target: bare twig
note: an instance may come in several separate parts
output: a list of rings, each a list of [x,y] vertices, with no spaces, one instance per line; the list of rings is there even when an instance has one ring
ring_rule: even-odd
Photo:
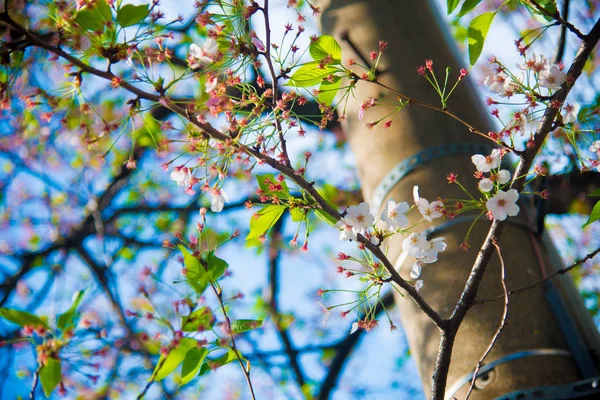
[[[568,267],[560,269],[556,271],[552,274],[548,276],[523,287],[509,291],[510,296],[511,295],[532,289],[541,284],[555,277],[566,273],[578,266],[593,258],[600,253],[600,247],[579,260],[572,264]],[[481,300],[477,300],[475,303],[476,305],[483,304],[497,300],[503,298],[503,295],[497,296]]]
[[[34,400],[35,398],[35,392],[38,384],[40,371],[41,369],[41,364],[36,370],[33,377],[32,387],[31,388],[29,398],[30,400]]]
[[[560,34],[557,46],[557,52],[554,59],[554,64],[558,64],[563,61],[564,53],[566,48],[567,28],[565,25],[561,25]],[[570,0],[563,0],[563,5],[561,13],[565,21],[568,21]]]
[[[487,357],[495,345],[506,324],[508,314],[509,300],[509,292],[506,283],[506,270],[500,247],[497,243],[494,243],[501,267],[501,282],[504,293],[504,306],[503,313],[500,324],[491,341],[481,358],[478,362],[468,391],[464,400],[468,400],[469,397],[474,387],[480,370],[486,357]]]

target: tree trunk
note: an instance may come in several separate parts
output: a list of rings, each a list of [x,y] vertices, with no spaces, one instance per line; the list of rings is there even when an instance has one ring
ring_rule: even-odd
[[[415,72],[427,57],[434,60],[434,67],[440,76],[448,65],[452,70],[451,82],[457,78],[460,66],[454,44],[443,28],[444,23],[434,6],[425,1],[371,0],[327,0],[322,2],[322,32],[335,36],[342,45],[344,60],[358,57],[342,36],[347,33],[352,43],[365,55],[378,48],[378,40],[386,40],[389,44],[380,64],[380,81],[406,95],[438,106],[439,98],[427,81]],[[469,132],[467,128],[444,114],[414,105],[397,114],[388,130],[380,124],[370,131],[364,123],[378,120],[390,110],[379,106],[368,110],[363,121],[357,119],[359,103],[350,101],[344,128],[355,157],[364,198],[370,199],[377,184],[399,162],[425,149],[449,143],[485,143],[484,139]],[[507,323],[485,364],[519,351],[539,349],[567,349],[563,335],[546,300],[543,284],[535,288],[512,296],[510,300]],[[471,222],[459,223],[435,235],[445,237],[449,248],[439,256],[439,261],[424,268],[422,295],[445,319],[449,316],[463,288],[480,246],[489,228],[489,223],[484,217],[473,229],[469,241],[472,248],[467,252],[459,249]],[[471,399],[490,399],[521,388],[573,382],[581,377],[572,358],[567,356],[547,355],[523,358],[500,365],[484,379],[478,381]],[[448,185],[446,175],[453,171],[472,193],[476,193],[476,183],[472,176],[475,169],[468,154],[441,157],[416,169],[394,187],[388,198],[411,203],[413,185],[419,185],[421,196],[428,199],[465,197],[456,185]],[[503,310],[503,300],[473,306],[459,329],[454,347],[447,385],[451,386],[462,377],[473,372],[499,325]],[[500,242],[507,275],[508,289],[515,289],[542,278],[542,268],[549,274],[557,268],[548,257],[556,252],[546,247],[528,230],[511,224],[505,231]],[[430,389],[440,336],[437,329],[409,298],[398,296],[396,300],[412,354],[418,365],[426,394],[430,393]],[[468,79],[461,83],[449,103],[449,109],[483,132],[491,131],[493,126]],[[597,332],[571,281],[565,276],[558,286],[580,332],[585,333],[586,347],[597,349]],[[488,268],[478,294],[479,299],[503,295],[497,256]],[[372,84],[360,82],[355,92],[359,101],[382,97],[390,104],[396,100],[394,95]],[[402,237],[389,242],[388,256],[392,262],[400,256]],[[523,203],[519,222],[535,227],[527,218]],[[401,268],[401,274],[407,278],[411,263],[409,259]],[[463,399],[470,384],[465,384],[455,396]],[[536,246],[540,246],[542,263],[536,255]]]

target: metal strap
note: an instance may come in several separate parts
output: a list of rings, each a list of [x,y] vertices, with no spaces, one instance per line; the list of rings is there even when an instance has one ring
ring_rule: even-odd
[[[529,400],[527,399],[544,400],[587,399],[596,399],[600,398],[600,377],[595,377],[578,381],[570,384],[545,386],[530,388],[514,391],[496,398],[495,400]]]
[[[558,356],[571,357],[571,352],[563,349],[533,349],[514,353],[513,353],[495,360],[488,364],[482,366],[477,375],[478,377],[490,371],[496,367],[502,364],[522,358],[536,356]],[[445,400],[449,400],[467,383],[472,381],[474,373],[472,373],[462,377],[454,384],[449,388],[445,397]]]
[[[383,202],[393,187],[403,178],[415,169],[416,167],[424,165],[432,161],[446,156],[482,154],[487,154],[494,148],[488,144],[472,143],[450,143],[444,145],[428,148],[414,155],[403,160],[394,166],[382,180],[378,184],[373,193],[371,201],[371,208],[376,214],[380,211]]]

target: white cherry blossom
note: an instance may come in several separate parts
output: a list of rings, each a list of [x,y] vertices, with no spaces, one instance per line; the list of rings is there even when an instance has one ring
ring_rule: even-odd
[[[574,103],[570,104],[566,103],[563,109],[564,113],[562,115],[564,124],[573,123],[577,121],[577,116],[578,114],[580,109],[580,105],[578,103]]]
[[[413,191],[413,195],[414,201],[417,206],[419,211],[422,215],[425,220],[431,222],[435,219],[443,216],[442,212],[444,205],[441,201],[434,201],[429,204],[429,201],[419,196],[418,186],[414,186]]]
[[[411,256],[417,258],[423,253],[424,249],[428,248],[429,244],[426,237],[422,234],[417,232],[412,232],[409,236],[405,238],[402,245],[403,251],[407,252]]]
[[[176,182],[180,186],[182,187],[190,185],[192,176],[190,169],[184,166],[175,167],[170,175],[170,179]]]
[[[363,202],[356,206],[352,206],[348,207],[346,216],[345,217],[345,223],[353,227],[356,233],[362,233],[366,232],[367,228],[371,226],[374,222],[374,217],[370,213],[370,208],[369,203]]]
[[[412,267],[409,275],[412,280],[414,280],[418,279],[422,272],[422,267],[425,265],[420,261],[416,261],[413,265]]]
[[[499,190],[497,194],[486,202],[486,206],[496,220],[501,221],[505,220],[509,216],[516,216],[519,212],[519,207],[516,203],[519,197],[519,193],[515,189],[511,189],[506,192]]]
[[[205,92],[208,93],[212,92],[216,87],[218,83],[218,80],[216,76],[208,75],[206,78],[205,88]]]
[[[210,193],[211,197],[211,211],[216,212],[220,212],[223,210],[225,202],[228,202],[228,197],[225,192],[221,189],[217,188],[213,188]]]
[[[215,39],[211,38],[208,38],[201,47],[193,43],[190,45],[188,55],[188,63],[190,68],[195,69],[205,65],[213,63],[217,56],[219,51],[218,45]]]
[[[494,149],[489,156],[484,156],[480,154],[473,155],[471,159],[473,163],[476,167],[478,171],[483,172],[489,172],[491,169],[495,169],[499,167],[501,163],[501,153],[499,149]]]
[[[494,182],[498,182],[499,184],[503,185],[510,181],[511,175],[508,170],[501,170],[496,174],[492,174],[489,178],[485,178],[480,181],[478,185],[479,189],[484,192],[488,192],[492,190],[494,186]]]
[[[537,55],[536,53],[532,53],[532,57],[528,60],[523,63],[517,63],[516,66],[518,69],[525,70],[531,70],[535,72],[539,72],[549,67],[549,62],[547,58],[541,54]]]
[[[540,86],[550,89],[560,89],[561,85],[565,82],[566,78],[566,74],[558,65],[554,64],[547,67],[547,68],[540,72],[539,77],[539,82]]]
[[[597,140],[596,142],[595,140],[589,148],[589,151],[596,153],[600,155],[600,140]]]
[[[343,241],[356,240],[357,240],[357,235],[354,229],[353,228],[346,219],[347,218],[342,218],[340,219],[342,220],[337,222],[336,227],[340,230],[339,235],[339,240]]]
[[[525,114],[526,113],[520,112],[515,114],[513,124],[514,128],[520,136],[524,136],[528,133],[526,131],[527,125],[527,118]]]
[[[392,200],[387,202],[387,203],[381,215],[381,219],[387,226],[391,230],[395,230],[405,228],[408,226],[408,219],[405,214],[409,210],[409,206],[407,202],[396,203]]]

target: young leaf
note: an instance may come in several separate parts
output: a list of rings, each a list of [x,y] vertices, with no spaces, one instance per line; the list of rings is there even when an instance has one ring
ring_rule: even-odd
[[[126,4],[118,10],[116,19],[120,26],[125,27],[131,26],[139,23],[145,19],[148,14],[149,5],[138,5]]]
[[[182,253],[184,260],[184,265],[186,269],[186,280],[189,285],[199,294],[203,293],[206,289],[209,282],[210,276],[203,267],[200,263],[183,245],[179,245],[178,247]]]
[[[599,188],[595,190],[589,194],[587,195],[590,197],[600,197],[600,188]]]
[[[187,316],[182,316],[182,331],[187,332],[199,332],[209,330],[211,330],[215,319],[211,310],[209,306],[204,306],[196,310]]]
[[[228,266],[228,264],[225,260],[221,259],[215,255],[213,250],[208,253],[207,258],[208,270],[211,281],[215,281],[221,277],[225,272]]]
[[[337,221],[325,211],[320,209],[314,209],[314,214],[322,221],[334,227]]]
[[[481,54],[489,29],[496,14],[496,12],[489,12],[480,15],[473,19],[470,24],[468,30],[468,48],[470,64],[472,66],[474,65]]]
[[[112,20],[112,13],[110,7],[105,0],[99,0],[92,6],[88,5],[78,11],[74,20],[82,27],[91,31],[101,31],[105,28],[105,23]]]
[[[63,330],[70,325],[72,325],[77,315],[77,308],[81,302],[85,291],[83,290],[77,292],[74,294],[71,307],[64,313],[57,317],[57,327],[62,330]]]
[[[264,207],[251,217],[250,224],[250,231],[246,239],[246,240],[258,238],[264,234],[279,220],[286,208],[284,205],[268,205]]]
[[[194,339],[184,337],[174,349],[172,349],[166,357],[161,356],[153,373],[150,380],[159,381],[163,379],[173,372],[184,360],[187,353],[191,348],[196,348],[198,342]]]
[[[447,15],[450,15],[456,8],[460,2],[460,0],[447,0]]]
[[[198,376],[202,376],[214,369],[221,367],[230,363],[237,360],[236,354],[233,349],[229,348],[226,353],[221,356],[217,358],[213,359],[207,358],[208,362],[203,363],[199,371]],[[245,360],[240,353],[240,359]]]
[[[331,106],[339,89],[340,89],[342,83],[342,79],[338,76],[333,77],[333,82],[329,82],[328,80],[323,80],[319,88],[318,100],[328,106]]]
[[[41,368],[39,373],[39,377],[45,396],[48,398],[61,379],[61,365],[60,361],[54,358],[50,357],[46,361],[45,365]]]
[[[583,228],[591,224],[600,219],[600,201],[598,201],[593,208],[588,220],[582,227]]]
[[[332,36],[326,35],[322,35],[315,41],[310,44],[309,49],[310,54],[315,61],[320,61],[329,55],[335,60],[339,63],[342,57],[341,48],[337,41]]]
[[[461,18],[475,8],[482,0],[465,0],[465,1],[462,7],[457,16],[457,18]]]
[[[208,352],[206,348],[200,348],[194,347],[187,352],[184,359],[181,372],[181,378],[180,387],[188,383],[197,375]]]
[[[47,330],[51,330],[48,324],[38,317],[37,316],[27,312],[14,309],[4,308],[0,308],[0,317],[1,317],[22,327],[26,325],[31,326],[35,328],[42,326]]]
[[[233,322],[231,328],[233,334],[238,334],[258,328],[262,326],[262,320],[241,319]]]
[[[311,62],[305,64],[298,68],[290,78],[290,82],[285,85],[287,86],[310,87],[319,84],[328,76],[334,74],[338,71],[336,67],[327,66],[319,68],[319,62]]]
[[[285,197],[289,197],[289,189],[285,180],[280,182],[276,180],[275,176],[272,174],[264,174],[262,175],[257,175],[256,179],[260,189],[266,194],[272,194],[280,198]],[[272,188],[277,186],[281,186],[281,190],[272,190]]]
[[[549,22],[553,22],[554,20],[553,16],[557,14],[558,11],[557,8],[556,0],[537,0],[534,6],[530,0],[519,0],[519,2],[527,8],[531,15],[542,23]]]
[[[290,209],[290,212],[292,219],[293,222],[298,222],[302,221],[305,217],[305,211],[300,208],[295,207]]]

